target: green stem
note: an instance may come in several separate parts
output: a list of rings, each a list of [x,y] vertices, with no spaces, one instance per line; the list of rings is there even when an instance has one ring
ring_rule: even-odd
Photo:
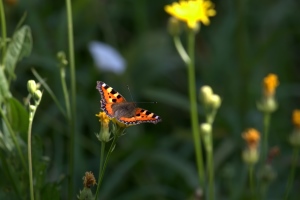
[[[261,164],[263,165],[265,162],[267,157],[268,145],[268,135],[270,122],[271,114],[269,113],[264,113],[264,117],[263,121],[264,129],[263,139],[262,144],[263,142],[262,153]]]
[[[106,142],[101,142],[101,151],[100,158],[99,173],[98,180],[102,179],[101,178],[101,173],[103,169],[102,170],[103,166],[103,159],[104,161],[103,157],[104,159],[105,146]],[[96,192],[95,199],[97,199],[100,187],[100,184],[97,184],[97,188]]]
[[[2,59],[1,63],[4,64],[4,60],[6,49],[6,37],[7,39],[6,30],[6,25],[5,14],[4,9],[3,2],[4,1],[0,0],[0,10],[1,24],[2,34],[1,38],[3,43],[2,58]]]
[[[28,145],[27,143],[28,151],[28,156],[29,178],[30,195],[30,199],[33,200],[34,200],[34,196],[33,181],[32,165],[32,161],[31,144],[31,138],[32,128],[32,124],[36,109],[34,111],[30,111],[29,115],[29,119],[28,134]]]
[[[68,121],[69,120],[71,120],[71,116],[70,101],[68,92],[65,78],[65,69],[64,67],[60,67],[60,74],[62,87],[65,101],[66,108]]]
[[[212,200],[214,199],[214,170],[213,153],[213,148],[210,148],[212,149],[206,151],[207,153],[207,167],[209,178],[208,176],[209,186],[209,199]]]
[[[175,46],[178,52],[182,59],[186,64],[190,62],[190,58],[186,51],[185,50],[183,46],[179,37],[180,36],[174,36],[173,39]]]
[[[73,195],[74,185],[73,181],[74,179],[74,146],[75,140],[76,110],[76,82],[75,67],[74,46],[73,32],[72,11],[71,0],[66,0],[67,15],[68,33],[69,55],[70,69],[71,101],[71,109],[70,130],[70,150],[69,177],[68,196],[69,200],[73,199]]]
[[[295,177],[295,171],[296,167],[299,154],[299,149],[298,147],[294,147],[293,153],[292,164],[289,177],[287,185],[285,199],[287,200],[289,196],[290,191],[292,187],[293,182]]]
[[[267,183],[262,184],[260,185],[261,191],[261,199],[266,199],[266,196],[268,189],[269,184]]]
[[[202,149],[201,139],[198,126],[198,113],[197,104],[195,80],[195,71],[194,58],[195,34],[193,30],[189,30],[188,37],[188,53],[190,60],[187,64],[188,72],[189,93],[190,103],[191,124],[192,128],[195,149],[197,166],[199,178],[200,185],[203,187],[205,186],[204,184],[205,178],[203,162]]]
[[[117,141],[118,137],[119,136],[114,136],[114,138],[112,142],[108,152],[102,168],[100,178],[99,177],[98,182],[97,191],[95,196],[95,200],[97,200],[98,195],[100,188],[102,180],[104,175],[108,160],[109,160],[110,155],[112,152]]]
[[[254,165],[252,165],[248,167],[249,175],[249,184],[251,195],[252,197],[254,194]]]
[[[33,101],[35,102],[34,109],[31,108],[29,104],[29,117],[28,134],[28,145],[27,143],[28,151],[28,161],[29,179],[30,195],[30,199],[33,200],[34,200],[34,196],[33,181],[32,163],[32,157],[31,144],[32,126],[33,121],[37,108],[40,103],[41,99],[41,97],[38,98],[40,99]]]
[[[17,139],[15,133],[10,124],[8,120],[2,110],[3,109],[0,109],[0,113],[9,132],[11,136],[18,153],[21,159],[22,164],[25,170],[26,168],[27,170],[27,166],[24,158],[20,147],[17,141]]]

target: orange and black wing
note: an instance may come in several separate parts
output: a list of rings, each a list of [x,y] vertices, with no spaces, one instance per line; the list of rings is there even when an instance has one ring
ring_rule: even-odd
[[[126,102],[126,100],[121,94],[105,83],[101,81],[97,81],[97,83],[96,90],[97,88],[101,95],[101,109],[110,117],[114,117],[114,115],[112,107],[113,104]]]
[[[161,121],[161,118],[157,115],[147,110],[140,108],[136,108],[135,112],[135,116],[133,117],[127,118],[129,117],[122,117],[118,119],[119,121],[128,125],[134,125],[142,123],[151,123],[155,124]]]

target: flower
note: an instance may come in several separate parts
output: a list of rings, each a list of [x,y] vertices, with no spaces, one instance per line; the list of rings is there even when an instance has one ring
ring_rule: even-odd
[[[243,139],[245,140],[249,148],[257,148],[260,138],[260,134],[259,133],[256,129],[252,128],[249,129],[242,134]]]
[[[84,187],[89,188],[92,186],[93,186],[97,183],[96,182],[95,178],[92,172],[85,172],[85,176],[83,178],[83,183]]]
[[[277,88],[279,84],[278,78],[276,74],[271,74],[273,73],[269,74],[267,74],[269,75],[265,77],[263,81],[264,89],[264,95],[267,97],[274,96],[276,90],[276,86]]]
[[[292,120],[294,125],[298,128],[300,128],[300,110],[297,109],[293,111],[293,113]]]
[[[98,117],[99,117],[99,121],[101,124],[101,128],[100,133],[96,135],[98,139],[102,142],[108,142],[110,138],[109,126],[110,118],[104,113],[106,112],[99,112],[101,113],[95,115]]]
[[[94,198],[91,190],[90,187],[95,185],[96,183],[95,177],[94,176],[92,172],[85,172],[85,176],[83,178],[83,183],[84,187],[82,191],[81,190],[78,196],[77,194],[77,198],[80,200],[93,200]]]
[[[242,134],[243,139],[245,140],[247,144],[247,148],[242,152],[242,157],[245,163],[252,165],[258,162],[259,158],[258,144],[260,139],[260,135],[258,131],[256,129],[250,128],[252,129],[249,129]]]
[[[275,94],[277,86],[278,88],[279,83],[277,75],[275,74],[270,73],[269,75],[264,78],[263,83],[263,96],[260,102],[257,103],[257,108],[261,111],[265,113],[270,113],[275,112],[278,106],[277,103],[275,99]]]
[[[299,148],[300,146],[300,110],[298,109],[297,109],[293,111],[292,117],[292,121],[294,125],[295,126],[293,131],[292,132],[289,137],[289,141],[292,146],[297,147]]]
[[[33,80],[29,80],[27,83],[27,88],[30,94],[33,95],[36,90],[37,90],[37,86],[35,81]]]
[[[107,113],[101,112],[100,113],[95,115],[98,117],[99,117],[99,123],[100,121],[102,125],[108,126],[108,124],[110,120],[110,118],[105,114]]]
[[[186,1],[182,0],[178,2],[174,2],[173,4],[165,6],[165,11],[171,15],[178,19],[186,22],[189,28],[193,29],[197,28],[197,22],[201,22],[205,25],[209,25],[210,23],[209,17],[214,16],[216,15],[216,11],[214,9],[214,4],[209,0],[190,0]]]

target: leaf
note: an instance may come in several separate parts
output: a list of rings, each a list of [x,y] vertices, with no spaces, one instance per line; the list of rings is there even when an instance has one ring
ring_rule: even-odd
[[[25,25],[15,32],[9,44],[6,53],[5,51],[4,64],[5,68],[11,76],[12,78],[16,78],[14,72],[17,62],[21,60],[22,58],[30,55],[32,48],[32,39],[31,30],[29,26]]]
[[[12,126],[13,130],[17,131],[24,132],[26,133],[28,129],[28,121],[29,115],[28,113],[22,104],[16,99],[12,97],[13,98],[9,98],[8,103],[8,119],[10,123]]]
[[[12,96],[9,90],[9,88],[7,80],[2,67],[0,67],[0,102],[3,102],[3,100],[11,97]]]

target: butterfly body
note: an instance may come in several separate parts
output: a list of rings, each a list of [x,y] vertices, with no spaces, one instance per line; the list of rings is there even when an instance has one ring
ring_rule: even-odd
[[[126,117],[130,118],[135,116],[136,111],[136,107],[135,103],[129,102],[125,102],[121,103],[112,104],[112,107],[111,105],[113,112],[113,117],[118,118],[118,119],[122,117]]]
[[[161,121],[161,118],[155,114],[147,110],[140,108],[136,107],[136,104],[133,102],[127,102],[125,98],[119,93],[111,87],[109,86],[105,83],[101,81],[97,81],[97,85],[96,87],[99,91],[101,95],[101,108],[110,118],[114,118],[121,122],[122,123],[129,125],[133,125],[143,123],[153,123],[155,124]]]

